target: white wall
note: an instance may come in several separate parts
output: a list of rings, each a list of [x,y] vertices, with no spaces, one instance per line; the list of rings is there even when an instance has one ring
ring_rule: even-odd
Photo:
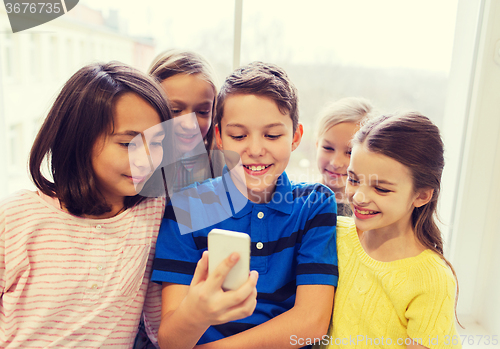
[[[497,267],[499,264],[500,236],[500,141],[500,1],[496,0],[474,1],[470,0],[461,0],[459,6],[456,37],[450,81],[450,89],[444,123],[443,134],[447,148],[447,166],[443,180],[443,201],[441,207],[441,213],[446,223],[451,223],[448,230],[451,239],[450,258],[456,270],[460,285],[460,294],[458,306],[458,313],[466,318],[471,318],[491,334],[496,335],[500,334],[500,271]]]

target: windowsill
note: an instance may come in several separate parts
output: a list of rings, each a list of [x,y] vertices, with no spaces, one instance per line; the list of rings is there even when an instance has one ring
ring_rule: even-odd
[[[479,324],[471,317],[463,315],[459,315],[460,322],[465,329],[457,325],[457,330],[460,337],[460,342],[463,342],[462,347],[464,349],[472,348],[477,349],[485,349],[500,348],[500,333],[490,333]],[[495,345],[491,343],[494,337],[498,343]],[[489,338],[489,344],[487,344]]]

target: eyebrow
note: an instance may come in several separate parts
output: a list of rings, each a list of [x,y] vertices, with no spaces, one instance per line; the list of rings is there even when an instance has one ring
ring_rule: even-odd
[[[377,184],[383,184],[390,185],[394,186],[395,184],[391,182],[384,180],[377,180]]]
[[[136,136],[140,134],[140,132],[135,131],[131,130],[127,130],[122,132],[116,133],[112,133],[112,136]]]
[[[194,105],[195,107],[204,106],[208,106],[213,104],[213,101],[209,99],[207,99],[203,101]],[[177,105],[184,107],[186,106],[186,103],[181,100],[173,99],[169,99],[170,103],[174,103]]]
[[[376,183],[378,184],[382,184],[394,186],[397,184],[388,181],[386,180],[377,180]],[[348,169],[348,171],[347,172],[352,175],[356,177],[357,177],[357,176],[354,171]]]
[[[117,133],[113,133],[112,136],[130,136],[134,137],[143,133],[131,130],[127,130],[122,132]],[[165,131],[163,130],[161,130],[154,134],[153,137],[155,137],[165,135]]]
[[[281,127],[285,127],[285,124],[281,123],[272,123],[274,124],[269,124],[264,126],[264,128]],[[226,127],[231,127],[248,128],[244,125],[235,123],[236,124],[227,124]]]

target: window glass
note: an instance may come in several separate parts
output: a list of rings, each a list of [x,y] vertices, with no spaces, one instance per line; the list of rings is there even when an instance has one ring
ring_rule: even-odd
[[[145,72],[156,55],[164,50],[176,48],[193,50],[202,54],[212,63],[221,82],[232,70],[234,0],[219,0],[194,2],[186,2],[167,0],[144,0],[139,3],[119,0],[80,0],[77,6],[63,16],[40,26],[13,34],[4,5],[0,5],[0,65],[3,94],[0,98],[0,123],[1,131],[0,148],[7,162],[17,163],[0,176],[0,197],[22,188],[34,188],[25,169],[28,160],[26,150],[20,153],[19,149],[30,149],[38,130],[40,115],[44,118],[63,84],[82,66],[91,62],[117,60],[133,66]],[[23,171],[18,171],[20,163]]]
[[[295,180],[317,181],[318,173],[315,160],[316,116],[326,104],[344,97],[355,96],[368,98],[381,113],[411,109],[419,111],[441,126],[444,109],[454,32],[457,0],[432,1],[426,0],[415,2],[392,0],[321,1],[292,3],[282,0],[277,1],[253,0],[243,2],[242,45],[241,59],[243,64],[256,60],[275,63],[285,69],[299,90],[300,119],[304,126],[304,137],[302,143],[293,155],[288,172]]]

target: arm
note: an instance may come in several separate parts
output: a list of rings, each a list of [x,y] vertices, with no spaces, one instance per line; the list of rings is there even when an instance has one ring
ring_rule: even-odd
[[[334,287],[326,285],[301,285],[297,287],[296,300],[293,308],[266,322],[251,329],[221,340],[196,347],[202,349],[209,349],[216,348],[220,349],[229,348],[273,348],[271,349],[281,348],[302,347],[316,339],[321,339],[327,332],[332,312],[334,293]],[[310,342],[306,341],[310,337]]]
[[[459,342],[458,345],[450,343],[450,339],[458,336],[455,326],[455,300],[456,284],[452,272],[437,255],[431,255],[425,263],[423,262],[415,266],[413,272],[409,274],[408,281],[409,286],[413,284],[411,297],[408,297],[405,315],[408,319],[407,330],[407,336],[413,339],[413,343],[406,347],[414,349],[430,348],[437,349],[452,347],[460,347]]]
[[[255,310],[257,292],[256,288],[257,278],[257,272],[252,272],[247,282],[237,290],[224,292],[221,287],[226,275],[238,260],[237,254],[233,254],[222,262],[216,269],[214,273],[208,276],[208,253],[205,252],[198,263],[190,286],[168,283],[164,283],[162,294],[162,317],[158,336],[158,340],[161,348],[193,348],[209,326],[224,323],[249,316]]]

